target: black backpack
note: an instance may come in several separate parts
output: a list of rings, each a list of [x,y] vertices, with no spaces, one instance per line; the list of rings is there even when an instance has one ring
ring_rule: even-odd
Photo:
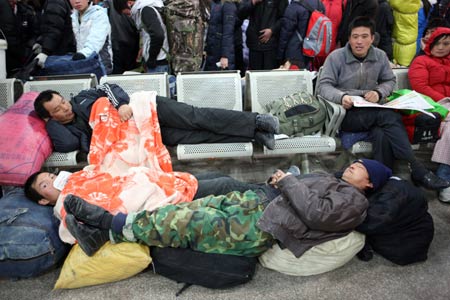
[[[208,288],[219,289],[233,287],[247,282],[251,280],[254,274],[257,261],[257,257],[248,257],[222,254],[206,253],[200,252],[187,248],[169,248],[151,247],[150,250],[154,272],[168,278],[186,284],[175,294],[178,296],[187,288],[192,285],[200,285]]]

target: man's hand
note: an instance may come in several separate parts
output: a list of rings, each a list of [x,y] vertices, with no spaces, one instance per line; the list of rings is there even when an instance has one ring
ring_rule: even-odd
[[[264,0],[252,0],[252,4],[255,5],[258,3],[262,2]]]
[[[274,185],[272,186],[277,187],[277,183],[280,181],[289,174],[287,174],[280,170],[277,170],[270,178],[268,183],[271,185]]]
[[[353,107],[353,102],[352,97],[348,95],[344,95],[341,102],[343,107],[348,110],[349,109],[352,107]]]
[[[375,91],[371,91],[367,92],[364,96],[365,100],[370,101],[368,102],[376,103],[380,100],[379,98],[379,94]]]
[[[133,113],[131,108],[129,105],[125,104],[121,106],[120,106],[118,110],[118,111],[120,118],[121,121],[124,122],[128,120],[132,117]]]
[[[46,67],[45,66],[45,62],[48,56],[44,53],[40,53],[34,58],[37,59],[37,65],[42,68]]]
[[[38,54],[42,52],[42,47],[39,43],[35,43],[32,47],[32,50],[34,54]]]
[[[260,42],[265,43],[267,43],[270,39],[272,35],[272,30],[269,28],[268,28],[260,31],[261,35],[259,37]]]

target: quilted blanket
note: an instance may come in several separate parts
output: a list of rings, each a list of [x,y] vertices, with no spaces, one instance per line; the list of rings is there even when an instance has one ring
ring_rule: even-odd
[[[121,212],[126,213],[144,210],[152,211],[164,205],[191,201],[197,189],[197,180],[191,174],[173,171],[169,152],[163,144],[156,109],[156,92],[140,92],[131,94],[130,105],[133,111],[133,117],[125,122],[121,122],[117,111],[106,98],[101,98],[96,101],[90,114],[90,124],[93,129],[89,157],[89,165],[82,170],[71,175],[59,198],[54,212],[64,220],[66,213],[62,204],[66,195],[73,194],[102,207],[114,214]],[[61,222],[59,233],[62,240],[68,243],[76,242],[65,226],[65,222]]]

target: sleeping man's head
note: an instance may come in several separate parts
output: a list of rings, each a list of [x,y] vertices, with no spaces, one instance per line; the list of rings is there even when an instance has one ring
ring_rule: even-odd
[[[26,182],[24,187],[25,195],[31,200],[41,205],[55,205],[60,194],[60,191],[53,186],[53,183],[58,175],[46,172],[36,172],[29,177]]]
[[[46,121],[53,119],[58,122],[62,124],[66,124],[72,122],[74,119],[75,115],[72,110],[72,106],[70,102],[57,92],[52,90],[47,90],[40,93],[34,102],[34,108],[39,117]]]

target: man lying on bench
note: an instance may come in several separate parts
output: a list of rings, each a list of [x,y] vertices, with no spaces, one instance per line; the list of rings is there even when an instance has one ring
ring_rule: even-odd
[[[182,144],[250,142],[254,140],[272,150],[275,145],[274,134],[279,132],[279,119],[269,114],[261,114],[213,108],[201,108],[178,102],[172,99],[158,96],[156,98],[158,119],[160,124],[163,142],[167,147]],[[66,100],[57,91],[49,90],[41,92],[34,102],[35,112],[46,122],[46,128],[54,146],[55,151],[62,152],[68,152],[80,150],[88,154],[92,132],[89,122],[92,107],[98,98],[106,96],[118,111],[122,122],[132,117],[132,111],[129,105],[129,96],[119,85],[106,83],[88,90],[84,90],[70,100]]]

